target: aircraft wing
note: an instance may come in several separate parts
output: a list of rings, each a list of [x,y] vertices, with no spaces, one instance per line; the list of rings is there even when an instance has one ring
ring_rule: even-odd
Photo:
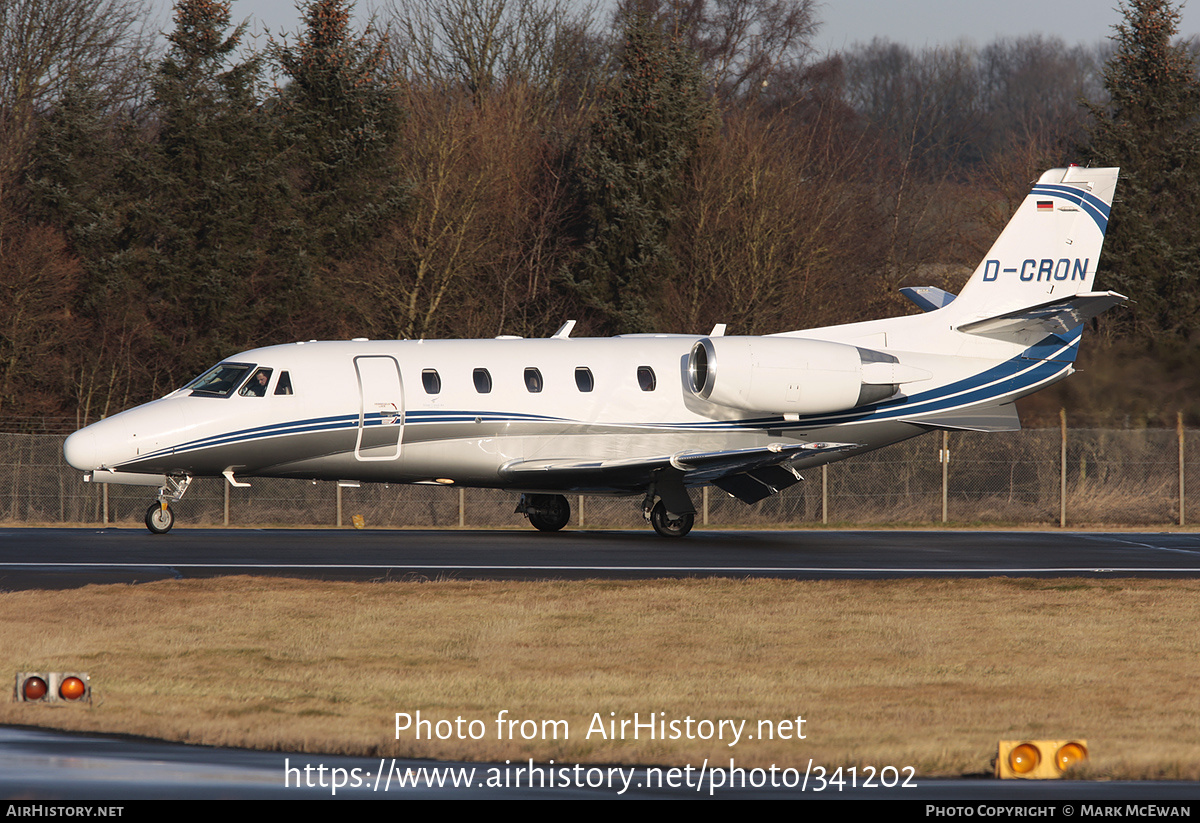
[[[762,447],[715,451],[686,451],[646,457],[610,459],[535,459],[510,462],[501,471],[503,476],[520,486],[531,488],[549,488],[598,489],[639,491],[656,478],[674,477],[691,486],[709,482],[748,502],[754,502],[798,481],[800,476],[787,464],[800,458],[855,448],[860,444],[819,442],[800,444],[773,443]]]

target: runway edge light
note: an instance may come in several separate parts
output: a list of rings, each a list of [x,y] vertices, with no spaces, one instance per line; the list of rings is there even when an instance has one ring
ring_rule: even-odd
[[[68,704],[90,704],[92,699],[89,673],[84,672],[33,672],[16,672],[13,697],[14,702],[30,702]]]
[[[1071,767],[1088,759],[1087,741],[1079,739],[1051,740],[1003,740],[999,742],[995,770],[996,777],[1003,779],[1051,779],[1062,778]]]

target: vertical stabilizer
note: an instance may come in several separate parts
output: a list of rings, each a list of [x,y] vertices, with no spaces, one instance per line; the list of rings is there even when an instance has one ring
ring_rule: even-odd
[[[1041,176],[957,298],[942,311],[952,314],[959,327],[1032,307],[1047,305],[1092,292],[1095,276],[1117,180],[1118,168],[1069,167],[1049,170]]]

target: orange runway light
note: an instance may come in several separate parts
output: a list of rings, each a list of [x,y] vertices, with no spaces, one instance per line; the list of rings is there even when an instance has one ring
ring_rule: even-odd
[[[17,672],[15,681],[13,697],[14,702],[24,702],[62,704],[91,703],[90,676],[84,672]]]
[[[999,741],[995,772],[998,778],[1050,779],[1061,778],[1073,766],[1088,759],[1087,741],[1083,740],[1026,740]]]
[[[32,676],[25,679],[21,686],[21,691],[26,701],[35,701],[43,699],[48,691],[47,683],[43,678],[36,676]]]

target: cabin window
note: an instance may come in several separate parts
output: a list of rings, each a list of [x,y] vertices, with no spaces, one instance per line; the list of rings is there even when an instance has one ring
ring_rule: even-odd
[[[274,395],[293,395],[293,390],[288,371],[284,370],[280,374],[278,382],[274,391]]]
[[[540,370],[533,367],[524,369],[524,378],[527,389],[530,393],[540,393],[543,388],[543,379]]]
[[[577,367],[575,370],[575,381],[580,392],[591,392],[594,387],[594,379],[591,370],[587,367]]]
[[[184,387],[191,390],[191,395],[224,398],[230,396],[246,375],[254,366],[249,364],[221,363],[209,370]]]
[[[642,391],[647,392],[651,392],[655,390],[656,386],[656,376],[651,366],[640,366],[637,370],[638,383]]]
[[[239,395],[249,397],[262,397],[266,395],[272,372],[272,369],[266,368],[259,368],[254,373],[246,382],[239,391]]]
[[[434,369],[426,369],[422,371],[422,382],[425,392],[430,395],[438,395],[441,391],[441,380],[438,371]]]
[[[478,393],[490,393],[492,389],[492,380],[489,371],[485,368],[476,368],[473,373],[474,385]]]

